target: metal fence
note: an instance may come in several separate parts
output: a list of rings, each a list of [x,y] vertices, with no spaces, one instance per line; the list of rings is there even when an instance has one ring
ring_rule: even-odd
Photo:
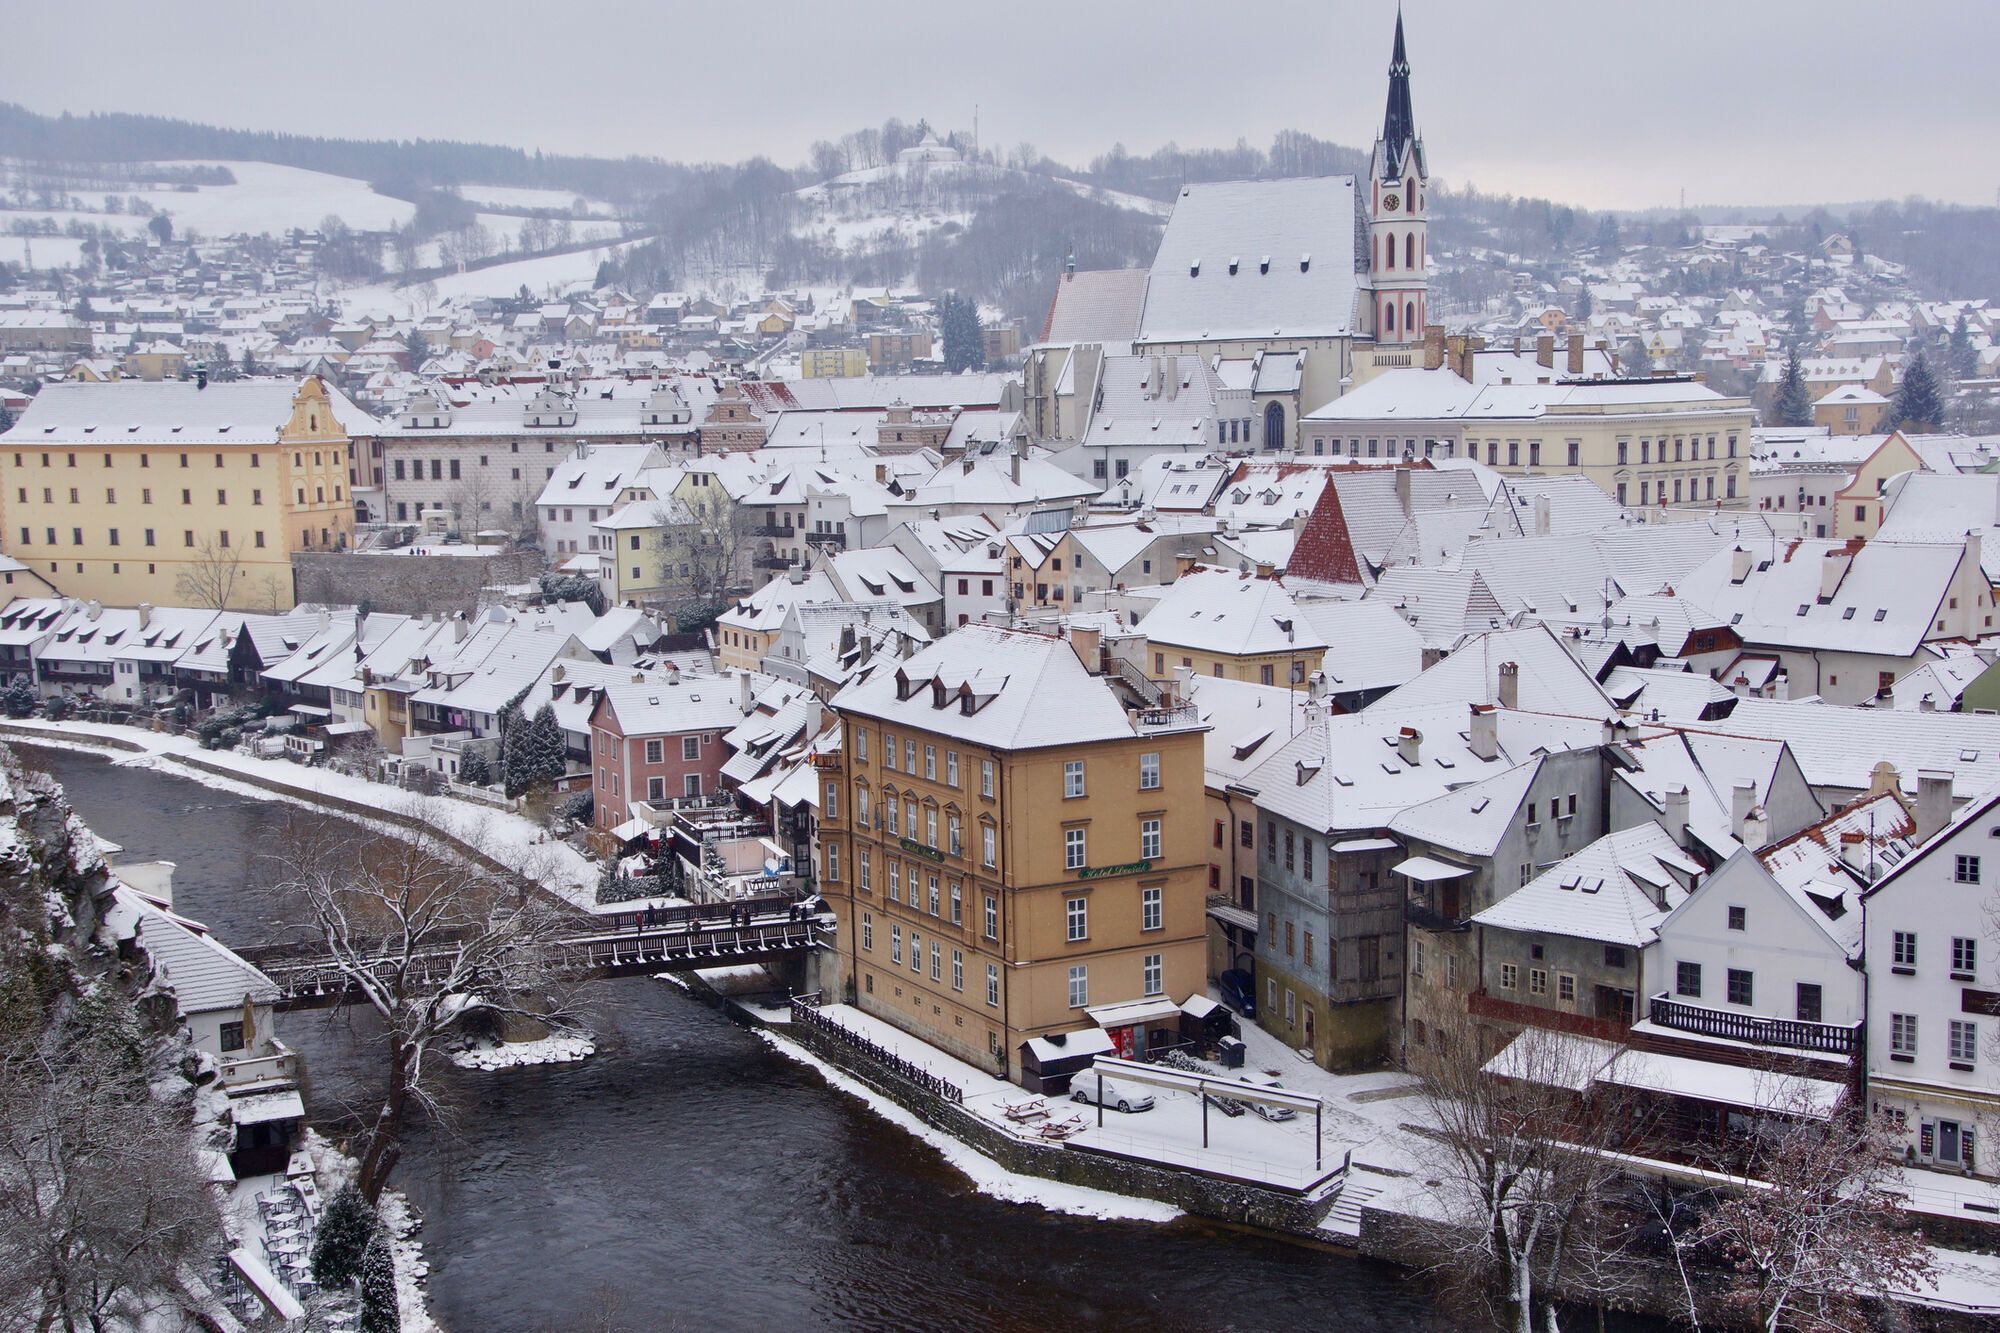
[[[964,1091],[958,1085],[929,1071],[847,1027],[819,1009],[817,995],[802,995],[791,998],[791,1012],[793,1021],[827,1034],[867,1056],[877,1064],[927,1092],[955,1105],[963,1105]]]

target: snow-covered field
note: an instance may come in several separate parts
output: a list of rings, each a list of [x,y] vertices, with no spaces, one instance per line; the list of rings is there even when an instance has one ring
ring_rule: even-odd
[[[602,200],[588,198],[560,190],[490,185],[473,183],[459,185],[457,192],[463,198],[477,205],[505,208],[552,210],[575,216],[575,204],[581,200],[585,214],[594,217],[611,217],[615,215],[614,206]]]
[[[162,162],[163,166],[216,165],[226,167],[237,179],[232,185],[203,185],[193,191],[145,190],[115,192],[120,200],[134,194],[171,218],[177,233],[194,231],[206,236],[278,234],[294,228],[313,228],[331,214],[356,230],[384,230],[407,222],[415,213],[413,204],[376,193],[365,181],[305,169],[253,161]],[[12,217],[50,217],[60,226],[73,219],[128,234],[144,232],[149,218],[128,213],[0,212],[0,228]],[[94,206],[101,205],[106,191],[78,189],[70,192]]]
[[[575,284],[591,284],[601,262],[629,248],[629,244],[594,247],[570,253],[529,258],[430,280],[437,297],[512,296],[524,285],[536,296],[559,294]],[[373,312],[408,315],[424,302],[417,289],[387,284],[374,284],[346,289],[338,295],[349,316]]]
[[[0,234],[0,261],[24,265],[31,259],[33,270],[44,270],[75,267],[81,260],[82,240],[59,236],[37,236],[32,238]],[[0,213],[0,226],[4,226],[11,214]]]

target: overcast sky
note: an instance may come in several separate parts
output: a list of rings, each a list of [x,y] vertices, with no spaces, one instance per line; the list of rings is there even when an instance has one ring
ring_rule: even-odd
[[[1118,141],[1141,153],[1170,140],[1186,145],[1265,144],[1282,127],[1364,147],[1378,129],[1395,11],[1393,0],[1149,0],[966,0],[719,3],[484,0],[475,5],[347,0],[329,7],[212,0],[189,6],[99,0],[82,23],[73,7],[45,4],[9,7],[6,97],[40,111],[142,111],[242,127],[340,136],[459,138],[579,153],[728,161],[759,153],[796,165],[810,142],[895,116],[969,130],[977,103],[982,143],[1009,148],[1023,141],[1078,164]],[[1410,0],[1406,7],[1415,107],[1434,171],[1446,181],[1606,208],[1709,203],[1794,203],[1923,195],[1990,204],[2000,183],[2000,97],[1994,96],[2000,5],[1992,0],[1908,0],[1891,8],[1848,0]]]

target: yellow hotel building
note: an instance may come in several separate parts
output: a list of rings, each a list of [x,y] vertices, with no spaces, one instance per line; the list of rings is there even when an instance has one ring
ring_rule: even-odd
[[[222,593],[228,610],[279,611],[294,605],[292,554],[345,549],[354,533],[347,422],[359,423],[365,413],[315,376],[298,381],[49,383],[0,442],[0,547],[68,595],[109,605],[201,605],[209,601],[183,575]]]
[[[1143,707],[1103,665],[1097,633],[1074,629],[1069,638],[972,624],[901,661],[889,657],[834,698],[844,728],[840,768],[821,773],[821,888],[837,915],[840,963],[829,991],[969,1063],[1021,1078],[1023,1047],[1032,1038],[1101,1026],[1121,1045],[1173,1027],[1178,1003],[1205,990],[1206,848],[1203,841],[1204,728],[1192,708]]]

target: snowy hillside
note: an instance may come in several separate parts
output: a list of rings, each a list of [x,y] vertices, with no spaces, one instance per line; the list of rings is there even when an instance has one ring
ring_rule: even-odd
[[[169,170],[194,166],[221,166],[235,177],[235,184],[205,184],[176,188],[93,188],[57,183],[60,207],[40,207],[41,169],[10,160],[3,165],[5,209],[0,211],[0,231],[12,231],[15,221],[49,219],[61,230],[73,221],[120,234],[140,235],[150,221],[145,210],[132,211],[132,199],[170,218],[177,233],[207,236],[281,234],[294,228],[313,229],[329,216],[337,216],[355,230],[382,230],[407,223],[416,211],[411,203],[376,193],[367,182],[320,172],[260,162],[164,162],[155,165]],[[38,252],[37,263],[49,263]]]

